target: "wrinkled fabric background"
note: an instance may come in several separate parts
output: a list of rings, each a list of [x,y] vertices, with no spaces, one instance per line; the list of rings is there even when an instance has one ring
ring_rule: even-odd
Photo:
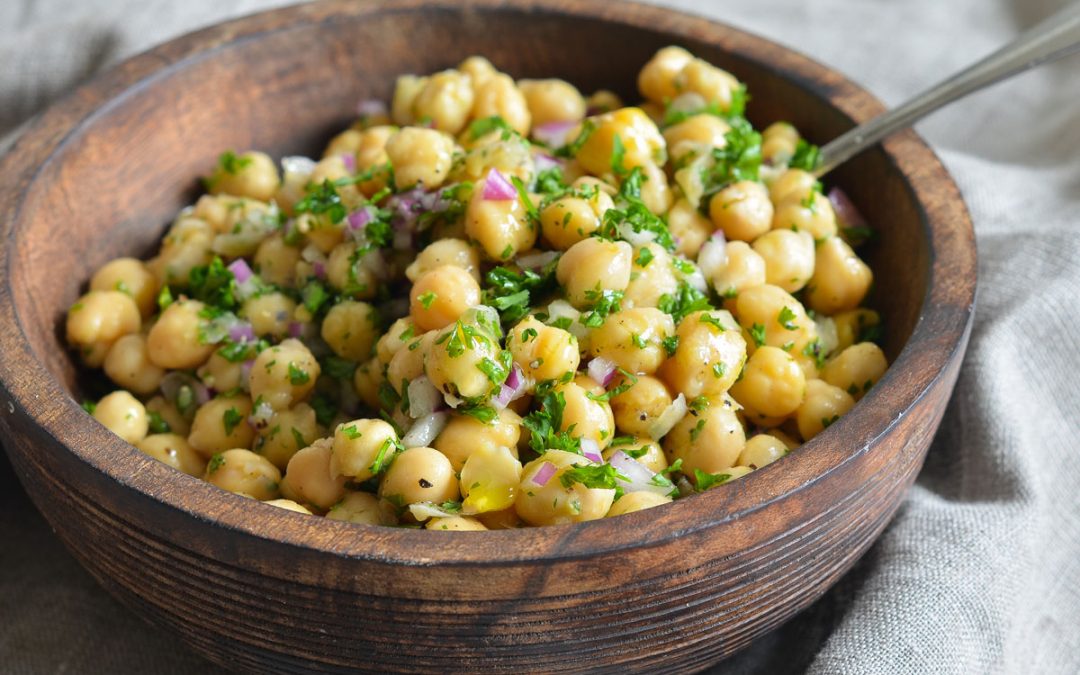
[[[959,384],[921,477],[891,526],[860,563],[830,593],[797,618],[717,670],[724,673],[1080,673],[1080,443],[1080,311],[1080,56],[977,94],[917,126],[955,176],[974,216],[980,253],[978,314]],[[895,104],[995,48],[1064,4],[1061,0],[735,0],[705,2],[662,0],[664,4],[716,18],[787,44],[849,75],[888,104]],[[172,636],[149,626],[117,604],[66,553],[17,484],[5,457],[0,460],[0,670],[9,673],[205,673],[217,670],[188,651]],[[286,2],[268,0],[5,0],[0,3],[0,135],[10,138],[19,125],[58,96],[118,60],[191,29]]]

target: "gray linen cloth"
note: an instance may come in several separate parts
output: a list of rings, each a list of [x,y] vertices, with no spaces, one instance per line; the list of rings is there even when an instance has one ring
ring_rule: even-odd
[[[1080,406],[1080,347],[1077,306],[1080,290],[1080,61],[1074,58],[973,96],[918,126],[957,179],[975,219],[980,257],[980,288],[977,320],[957,389],[920,478],[893,523],[864,559],[825,597],[793,621],[716,670],[727,673],[1080,673],[1080,471],[1077,464]],[[818,0],[729,0],[722,3],[669,0],[660,3],[703,14],[783,42],[845,73],[892,105],[993,49],[1064,4],[1059,0]],[[201,673],[215,670],[170,636],[143,623],[105,595],[60,546],[17,485],[5,460],[0,459],[0,667],[8,673]],[[9,132],[59,95],[111,63],[188,30],[283,2],[274,0],[2,0],[0,14],[0,136]]]

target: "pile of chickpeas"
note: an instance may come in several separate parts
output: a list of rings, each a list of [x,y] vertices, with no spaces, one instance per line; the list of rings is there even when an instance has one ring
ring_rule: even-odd
[[[294,511],[358,523],[450,530],[479,530],[578,522],[642,510],[730,482],[783,457],[843,415],[883,376],[888,362],[874,340],[881,325],[876,311],[862,307],[873,273],[851,248],[867,234],[855,211],[826,195],[811,173],[814,150],[789,123],[775,122],[758,134],[742,116],[747,92],[733,76],[677,47],[667,47],[645,64],[637,79],[643,102],[629,108],[611,91],[583,94],[561,79],[515,80],[479,56],[432,76],[400,76],[390,104],[362,101],[358,122],[332,139],[319,160],[226,152],[206,180],[207,194],[177,216],[152,260],[114,259],[99,269],[66,317],[67,340],[88,367],[101,369],[118,389],[84,405],[98,421],[151,457],[221,488]]]

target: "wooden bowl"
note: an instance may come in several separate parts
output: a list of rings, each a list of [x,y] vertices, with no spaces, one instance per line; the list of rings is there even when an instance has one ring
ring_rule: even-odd
[[[254,672],[366,669],[385,672],[694,671],[728,656],[813,602],[853,564],[890,520],[922,463],[955,381],[971,325],[976,269],[972,227],[958,190],[933,153],[911,132],[900,134],[831,175],[863,210],[880,235],[864,252],[877,274],[873,302],[886,318],[890,371],[853,411],[794,454],[730,485],[661,508],[573,526],[450,534],[360,526],[302,516],[229,494],[144,456],[79,410],[77,367],[64,344],[61,319],[95,269],[113,256],[150,254],[174,212],[195,198],[197,181],[224,148],[261,148],[278,155],[317,152],[335,131],[348,125],[357,99],[390,96],[396,74],[440,70],[478,52],[517,77],[561,76],[587,91],[608,86],[635,100],[635,73],[659,46],[681,44],[746,81],[753,98],[748,112],[757,125],[788,118],[812,140],[825,141],[883,109],[875,99],[838,74],[774,43],[703,19],[648,6],[566,0],[357,2],[337,0],[258,14],[180,38],[127,61],[68,96],[37,120],[2,161],[0,193],[0,424],[16,471],[35,503],[79,561],[120,600],[218,664]]]

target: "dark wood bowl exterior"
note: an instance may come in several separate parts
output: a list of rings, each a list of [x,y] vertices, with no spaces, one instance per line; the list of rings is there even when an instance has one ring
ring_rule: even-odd
[[[277,155],[318,151],[362,96],[389,96],[395,74],[451,67],[469,53],[481,53],[515,76],[561,75],[587,90],[608,86],[633,97],[636,70],[658,47],[677,42],[734,73],[750,86],[754,122],[790,119],[813,140],[825,140],[882,110],[874,99],[845,78],[784,48],[725,26],[664,9],[580,0],[355,2],[339,0],[264,13],[191,34],[134,58],[76,91],[37,120],[0,164],[0,426],[16,471],[35,503],[79,561],[118,599],[226,667],[262,673],[361,670],[388,672],[695,671],[730,655],[811,603],[852,566],[892,517],[919,470],[954,384],[967,340],[975,292],[975,248],[971,224],[957,189],[934,154],[910,131],[840,168],[830,180],[844,187],[881,233],[866,252],[877,276],[874,302],[888,319],[891,370],[854,410],[796,453],[735,483],[659,509],[574,526],[453,534],[366,527],[303,517],[231,495],[147,458],[84,415],[74,398],[77,371],[62,342],[61,318],[95,268],[114,256],[150,253],[172,215],[195,195],[195,180],[224,148],[263,148]]]

